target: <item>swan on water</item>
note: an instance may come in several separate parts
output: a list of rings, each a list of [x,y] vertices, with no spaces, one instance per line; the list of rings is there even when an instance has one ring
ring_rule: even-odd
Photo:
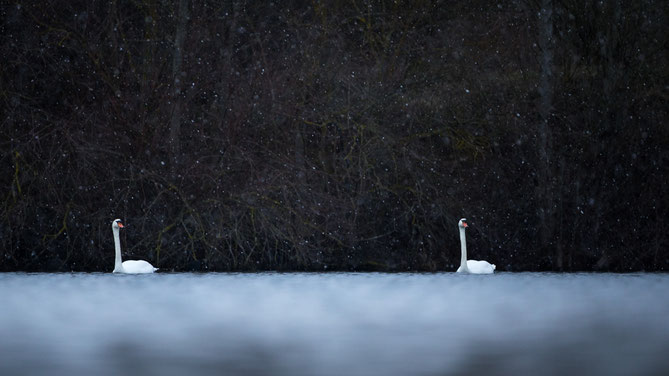
[[[485,274],[492,274],[497,266],[486,261],[467,260],[467,252],[465,230],[468,226],[465,218],[459,219],[458,225],[460,234],[461,250],[461,262],[460,266],[457,270],[458,273]]]
[[[146,261],[140,260],[129,260],[122,263],[121,251],[121,247],[119,235],[119,229],[124,227],[120,219],[116,219],[112,222],[112,226],[115,248],[115,265],[113,273],[140,274],[147,273],[152,273],[159,269],[156,268]]]

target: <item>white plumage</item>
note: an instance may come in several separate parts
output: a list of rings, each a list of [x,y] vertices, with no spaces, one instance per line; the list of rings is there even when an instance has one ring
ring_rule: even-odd
[[[465,230],[468,226],[464,217],[458,223],[460,233],[461,249],[461,264],[457,271],[459,273],[482,274],[490,274],[494,273],[496,266],[486,261],[471,260],[467,260],[467,254]]]
[[[159,269],[154,267],[148,262],[143,260],[130,260],[122,262],[120,241],[119,234],[119,228],[123,228],[123,225],[120,219],[115,219],[112,223],[112,228],[114,237],[115,251],[115,265],[113,273],[138,274],[153,273]]]

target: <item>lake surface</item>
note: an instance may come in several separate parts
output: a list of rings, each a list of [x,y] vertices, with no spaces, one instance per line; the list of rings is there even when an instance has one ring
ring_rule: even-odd
[[[669,274],[581,274],[499,273],[494,275],[339,273],[313,274],[159,274],[149,275],[0,273],[0,375],[144,374],[151,375],[477,375],[669,375]]]

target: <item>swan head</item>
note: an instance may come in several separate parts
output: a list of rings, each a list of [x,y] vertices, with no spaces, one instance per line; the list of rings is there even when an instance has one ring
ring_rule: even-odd
[[[463,229],[468,227],[468,224],[466,222],[466,218],[461,218],[458,223],[459,228]]]
[[[123,228],[124,226],[121,220],[119,219],[114,219],[112,223],[112,228],[114,229]]]

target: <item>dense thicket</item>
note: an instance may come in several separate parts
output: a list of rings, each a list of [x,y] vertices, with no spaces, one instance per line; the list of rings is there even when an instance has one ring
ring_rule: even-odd
[[[113,258],[111,219],[123,218],[127,226],[122,235],[126,255],[145,259],[166,270],[454,270],[459,262],[458,218],[469,218],[470,257],[490,260],[501,270],[667,270],[669,266],[669,196],[666,183],[669,165],[667,26],[668,2],[656,0],[624,1],[418,1],[410,3],[387,1],[74,1],[19,2],[2,6],[0,30],[0,154],[2,202],[0,224],[0,270],[112,270]]]

